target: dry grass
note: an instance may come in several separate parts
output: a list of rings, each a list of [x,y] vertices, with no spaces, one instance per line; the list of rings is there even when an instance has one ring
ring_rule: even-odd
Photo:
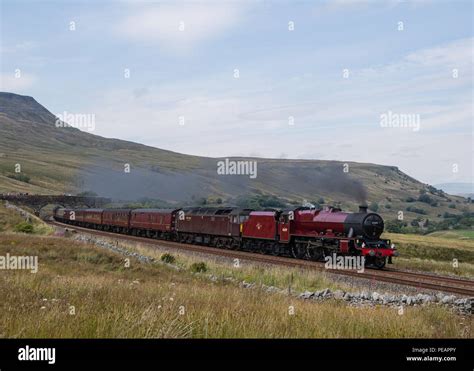
[[[18,235],[0,235],[0,254],[39,255],[39,271],[35,274],[25,271],[0,271],[0,290],[2,297],[0,304],[0,337],[57,337],[61,338],[130,337],[198,337],[233,338],[276,337],[280,338],[345,337],[355,338],[376,337],[468,337],[470,333],[471,319],[458,316],[441,307],[407,308],[400,317],[395,309],[383,307],[367,308],[353,308],[342,302],[331,301],[322,303],[306,302],[280,294],[267,294],[258,290],[242,289],[231,283],[213,282],[204,275],[192,274],[188,271],[179,271],[164,264],[145,264],[132,259],[130,267],[126,268],[122,256],[88,245],[61,238]],[[72,305],[76,314],[70,314]],[[289,314],[293,306],[295,315]]]
[[[20,214],[14,210],[6,208],[2,201],[0,203],[0,232],[11,233],[15,231],[15,226],[22,222],[26,221]],[[50,235],[54,233],[54,228],[51,227],[43,222],[41,219],[30,213],[29,212],[29,217],[30,221],[33,226],[33,234],[40,235]]]

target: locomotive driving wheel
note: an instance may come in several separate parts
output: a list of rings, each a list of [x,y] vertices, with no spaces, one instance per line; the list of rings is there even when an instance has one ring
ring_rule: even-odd
[[[307,249],[307,255],[310,260],[315,261],[319,261],[323,259],[325,255],[324,248],[321,246],[308,246]]]
[[[376,257],[374,260],[374,266],[378,269],[383,269],[385,267],[386,263],[386,258],[384,257]]]
[[[293,245],[292,250],[292,254],[294,258],[301,259],[305,259],[307,256],[307,248],[306,244],[297,242]]]

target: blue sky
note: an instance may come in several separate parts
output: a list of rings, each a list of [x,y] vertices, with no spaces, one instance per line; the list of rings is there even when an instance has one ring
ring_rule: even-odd
[[[473,170],[473,25],[471,1],[357,1],[353,0],[289,2],[279,1],[192,2],[16,1],[1,0],[1,90],[32,96],[57,115],[64,112],[95,115],[95,134],[130,140],[183,153],[208,156],[248,156],[356,161],[393,165],[426,183],[472,182]],[[381,126],[381,115],[389,113],[419,118],[419,129]],[[130,77],[125,79],[125,69],[130,70]],[[293,22],[295,30],[289,30],[289,22]],[[75,31],[69,28],[74,21]]]

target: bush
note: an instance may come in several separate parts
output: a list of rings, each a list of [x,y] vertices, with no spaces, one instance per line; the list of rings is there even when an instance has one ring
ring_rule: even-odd
[[[385,207],[387,209],[391,209],[392,208],[391,204],[386,204]]]
[[[373,202],[369,205],[369,209],[375,212],[377,212],[379,207],[379,206],[377,202]]]
[[[406,208],[406,212],[407,211],[419,214],[425,215],[428,213],[423,209],[418,208],[410,206]]]
[[[432,198],[428,195],[427,194],[423,194],[418,197],[418,201],[421,202],[426,203],[434,207],[438,206],[438,203]]]
[[[456,207],[456,205],[454,204],[450,204],[448,207],[452,209],[455,209]]]
[[[408,197],[406,200],[406,202],[411,203],[411,202],[415,202],[416,200],[416,199],[412,197]]]
[[[8,175],[7,177],[13,179],[23,182],[28,183],[30,183],[30,177],[26,175],[22,174],[16,174],[12,175]]]
[[[250,195],[240,196],[236,201],[237,206],[244,208],[258,209],[273,208],[282,208],[286,207],[286,203],[284,201],[273,195],[253,194],[255,195]]]
[[[386,231],[392,233],[402,233],[403,227],[406,227],[406,223],[403,222],[398,220],[390,220],[386,222],[385,227]]]
[[[160,259],[164,262],[169,264],[173,264],[176,260],[174,256],[168,253],[166,253],[162,255]]]
[[[198,263],[194,263],[190,266],[190,270],[195,273],[202,273],[207,272],[208,268],[206,264],[204,262],[200,262]]]
[[[18,224],[14,227],[14,228],[16,232],[25,233],[33,233],[34,229],[33,225],[27,222],[22,222]]]

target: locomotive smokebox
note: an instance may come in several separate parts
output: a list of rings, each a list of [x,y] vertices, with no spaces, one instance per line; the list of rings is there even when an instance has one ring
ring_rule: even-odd
[[[367,213],[368,207],[367,205],[359,205],[359,212],[362,213]]]

